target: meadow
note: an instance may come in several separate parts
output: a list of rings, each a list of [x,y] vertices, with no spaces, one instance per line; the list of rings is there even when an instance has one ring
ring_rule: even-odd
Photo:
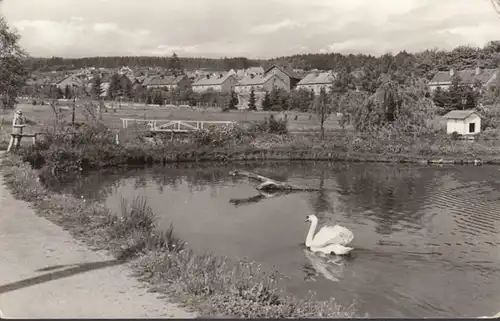
[[[122,127],[122,123],[121,118],[142,119],[173,120],[225,121],[234,121],[240,123],[245,123],[258,121],[262,121],[272,114],[276,117],[282,117],[286,112],[288,121],[288,127],[289,131],[294,132],[306,131],[306,132],[319,130],[319,122],[315,116],[308,113],[291,111],[283,112],[254,111],[238,110],[223,112],[218,108],[181,107],[170,105],[165,106],[149,105],[125,102],[121,104],[121,108],[114,109],[110,108],[105,109],[102,113],[102,120],[107,127],[118,130]],[[24,116],[37,123],[46,124],[51,123],[54,118],[54,113],[52,109],[49,105],[33,105],[27,101],[22,101],[18,104],[17,108],[23,111]],[[60,100],[59,106],[65,119],[71,119],[72,109],[72,102]],[[336,115],[331,115],[325,123],[325,128],[328,130],[340,129],[339,123],[340,117]],[[76,122],[85,121],[85,109],[83,106],[84,102],[77,102],[75,116]],[[0,111],[0,120],[2,119],[6,122],[11,122],[13,115],[13,111]],[[112,102],[105,102],[105,105],[112,106]]]

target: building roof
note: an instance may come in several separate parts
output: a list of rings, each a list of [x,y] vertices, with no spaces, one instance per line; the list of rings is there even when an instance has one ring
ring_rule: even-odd
[[[238,82],[237,86],[246,86],[261,85],[273,77],[277,76],[273,74],[268,74],[263,76],[257,75],[253,76],[253,77],[250,75],[243,78]]]
[[[477,79],[483,84],[487,83],[496,73],[496,69],[481,69],[480,73],[476,76],[476,69],[467,69],[459,71],[454,72],[461,78],[461,83],[466,84],[474,84]],[[452,78],[449,71],[441,71],[437,72],[429,83],[429,85],[434,85],[442,83],[450,83]]]
[[[245,70],[246,73],[249,74],[253,73],[254,74],[263,74],[264,72],[264,68],[260,66],[256,66],[258,67],[250,67]]]
[[[200,77],[191,85],[193,86],[204,86],[221,85],[227,80],[231,77],[234,77],[234,73],[227,72],[227,73],[219,75],[206,76]]]
[[[272,65],[265,70],[265,74],[266,74],[271,70],[274,68],[278,68],[291,78],[298,79],[299,79],[303,78],[292,70],[276,65]]]
[[[335,79],[335,75],[331,72],[312,72],[308,74],[300,81],[299,81],[297,85],[304,85],[323,84],[331,84]]]
[[[143,85],[148,86],[167,86],[176,85],[186,76],[182,75],[178,75],[180,76],[165,76],[163,77],[159,76],[149,77],[144,80]]]
[[[444,115],[443,117],[447,119],[457,119],[462,120],[467,118],[473,114],[477,114],[479,117],[483,117],[477,111],[473,110],[453,110]]]

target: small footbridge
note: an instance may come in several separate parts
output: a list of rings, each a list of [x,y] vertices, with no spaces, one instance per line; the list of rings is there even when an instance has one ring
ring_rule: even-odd
[[[180,133],[187,133],[196,131],[206,129],[213,126],[221,127],[225,125],[236,123],[232,121],[210,121],[202,120],[204,121],[194,120],[162,120],[140,119],[136,119],[122,118],[122,127],[125,129],[131,126],[136,125],[146,125],[148,129],[152,132]]]

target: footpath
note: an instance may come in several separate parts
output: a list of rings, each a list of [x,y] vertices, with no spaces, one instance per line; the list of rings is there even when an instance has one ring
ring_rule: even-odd
[[[0,317],[13,318],[195,318],[196,315],[166,301],[153,293],[149,293],[145,287],[131,275],[132,271],[127,265],[102,252],[93,251],[74,239],[69,233],[45,219],[36,215],[28,203],[15,199],[4,184],[0,162]]]

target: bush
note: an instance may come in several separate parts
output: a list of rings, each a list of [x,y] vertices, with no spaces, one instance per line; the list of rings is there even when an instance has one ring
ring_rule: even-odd
[[[452,131],[452,135],[451,133],[450,139],[455,141],[460,139],[461,135],[459,134],[457,133],[459,132],[454,131],[453,133]]]
[[[254,138],[255,134],[249,126],[233,123],[218,128],[213,126],[207,129],[197,131],[193,133],[191,137],[196,145],[200,147],[234,147],[248,142]]]
[[[285,119],[275,119],[274,115],[271,114],[268,120],[267,117],[264,121],[256,122],[253,125],[252,129],[256,132],[260,132],[276,134],[282,135],[288,133],[288,121]]]
[[[65,176],[91,169],[95,169],[115,163],[120,152],[115,142],[115,137],[109,129],[101,124],[82,124],[77,126],[65,125],[58,125],[53,128],[47,128],[43,134],[44,140],[33,148],[29,147],[25,148],[20,152],[25,161],[29,161],[33,164],[38,164],[34,160],[43,161],[43,165],[46,167],[46,172],[52,173],[53,176],[61,178]]]

